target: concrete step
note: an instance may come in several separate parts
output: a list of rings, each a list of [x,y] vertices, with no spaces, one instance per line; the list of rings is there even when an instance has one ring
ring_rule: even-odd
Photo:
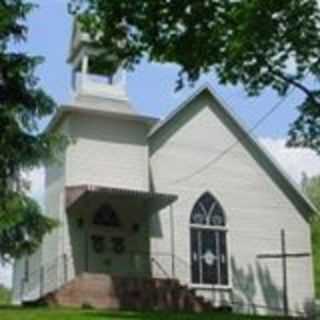
[[[171,310],[196,312],[200,312],[212,310],[212,306],[201,297],[197,296],[194,290],[182,285],[175,279],[157,279],[129,278],[119,276],[103,274],[89,274],[85,273],[72,280],[60,289],[44,298],[49,305],[56,305],[70,307],[82,307],[86,306],[101,309],[117,310],[121,309],[140,310]]]

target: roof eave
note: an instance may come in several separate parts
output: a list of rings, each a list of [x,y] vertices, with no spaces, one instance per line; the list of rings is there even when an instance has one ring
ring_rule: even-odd
[[[68,114],[75,113],[79,113],[96,115],[108,117],[121,119],[131,121],[135,121],[143,123],[151,127],[155,125],[159,120],[158,118],[142,116],[140,115],[125,113],[120,113],[108,111],[95,110],[85,109],[81,107],[77,107],[69,105],[61,105],[57,110],[53,117],[47,126],[46,131],[52,131],[64,116]]]
[[[94,185],[89,185],[83,184],[85,185],[66,186],[65,189],[66,194],[65,201],[65,206],[67,210],[71,208],[82,198],[87,194],[104,193],[109,196],[113,196],[130,198],[132,199],[137,198],[141,200],[151,200],[153,201],[158,200],[162,201],[161,208],[165,207],[171,204],[177,200],[178,196],[174,194],[160,193],[135,189],[128,189],[111,187]]]

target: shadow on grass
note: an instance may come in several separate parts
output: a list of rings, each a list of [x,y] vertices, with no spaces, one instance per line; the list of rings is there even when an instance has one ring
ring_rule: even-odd
[[[12,314],[20,314],[9,319],[19,320],[22,318],[20,312],[24,312],[26,316],[25,318],[39,320],[59,319],[80,320],[118,320],[176,320],[180,319],[187,320],[210,320],[214,319],[219,320],[270,320],[268,319],[276,320],[276,319],[280,320],[291,319],[287,318],[274,316],[268,317],[269,316],[248,315],[225,312],[218,312],[200,313],[202,314],[195,313],[156,311],[139,312],[129,311],[102,311],[67,308],[21,307],[20,306],[8,306],[0,306],[0,320],[1,320],[1,311]]]
[[[88,314],[93,319],[106,319],[137,320],[176,320],[180,319],[187,320],[210,320],[214,319],[219,320],[278,320],[294,319],[280,316],[267,316],[251,315],[239,314],[227,312],[218,312],[200,313],[202,314],[194,313],[172,312],[163,312],[159,311],[149,312],[132,312],[116,311],[112,312],[108,311],[98,311],[100,312],[92,313],[88,312]]]
[[[115,311],[113,312],[107,311],[94,312],[96,313],[89,312],[85,315],[90,315],[91,318],[102,319],[118,319],[147,320],[174,320],[178,319],[191,320],[211,320],[215,317],[217,320],[255,319],[258,317],[253,317],[242,315],[231,314],[230,312],[222,312],[200,313],[202,314],[195,313],[173,312],[158,311],[140,312],[135,312]]]

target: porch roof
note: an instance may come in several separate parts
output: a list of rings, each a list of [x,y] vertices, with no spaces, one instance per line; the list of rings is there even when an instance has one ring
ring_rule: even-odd
[[[146,191],[131,189],[118,188],[102,186],[90,185],[79,185],[75,186],[69,186],[65,188],[65,203],[67,211],[70,208],[86,196],[96,193],[103,193],[108,196],[112,196],[123,197],[129,199],[140,199],[143,201],[149,201],[152,205],[154,210],[159,210],[169,205],[175,201],[178,197],[177,195],[164,193],[158,193],[151,191]]]

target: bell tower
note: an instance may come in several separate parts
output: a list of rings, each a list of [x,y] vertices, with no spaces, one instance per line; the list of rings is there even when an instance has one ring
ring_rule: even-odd
[[[75,20],[73,25],[73,29],[68,62],[72,67],[72,86],[74,95],[73,104],[81,107],[98,109],[101,111],[108,111],[126,113],[134,113],[129,104],[127,93],[126,72],[120,65],[113,74],[102,74],[95,65],[97,57],[97,51],[92,47],[89,35],[83,32],[79,23]]]

